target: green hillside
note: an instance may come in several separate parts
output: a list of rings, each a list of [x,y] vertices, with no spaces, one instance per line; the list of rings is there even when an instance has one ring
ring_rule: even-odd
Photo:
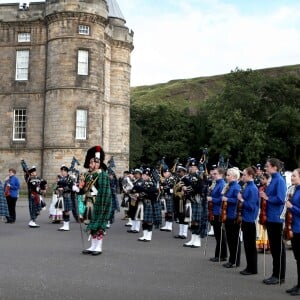
[[[187,107],[191,110],[195,107],[198,102],[207,99],[212,96],[219,93],[225,85],[225,79],[228,74],[213,76],[188,79],[173,80],[166,83],[144,86],[135,87],[131,88],[131,104],[134,106],[157,105],[161,103],[170,104],[172,108],[181,110]],[[300,76],[300,64],[294,65],[256,70],[257,72],[261,72],[269,76],[278,76],[286,74],[292,74]]]

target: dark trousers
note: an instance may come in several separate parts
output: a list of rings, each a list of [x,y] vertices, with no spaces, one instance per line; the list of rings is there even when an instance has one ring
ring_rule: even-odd
[[[76,221],[77,223],[79,219],[78,216],[78,211],[77,198],[77,194],[75,192],[71,192],[71,196],[72,208],[72,212],[73,216]]]
[[[246,270],[249,272],[253,273],[257,273],[257,258],[256,237],[256,226],[254,222],[242,222],[242,227],[244,246],[247,265]]]
[[[227,241],[228,246],[229,250],[229,262],[232,264],[236,264],[236,267],[240,265],[241,245],[239,236],[240,232],[240,225],[236,223],[234,219],[227,219],[225,222],[225,226]]]
[[[207,198],[205,197],[201,197],[200,210],[200,216],[201,214],[200,222],[200,227],[199,225],[200,234],[201,238],[205,238],[207,235],[208,217],[208,205]]]
[[[214,231],[214,235],[216,240],[215,257],[215,258],[219,258],[226,259],[227,257],[227,241],[225,229],[221,222],[220,221],[220,216],[214,215],[214,219],[211,223],[213,227]],[[221,255],[220,252],[220,247],[221,249]],[[220,246],[221,243],[221,248]]]
[[[16,203],[18,198],[10,197],[12,196],[8,196],[6,197],[9,213],[9,218],[7,218],[7,221],[10,222],[15,222],[16,218]]]
[[[266,225],[270,246],[270,250],[272,255],[273,261],[273,269],[272,276],[277,278],[284,279],[285,279],[286,263],[286,257],[285,246],[283,242],[282,235],[283,226],[282,223],[268,222],[267,221]]]
[[[292,241],[291,239],[293,253],[297,263],[297,275],[298,277],[297,286],[300,287],[300,233],[293,233],[293,236]]]

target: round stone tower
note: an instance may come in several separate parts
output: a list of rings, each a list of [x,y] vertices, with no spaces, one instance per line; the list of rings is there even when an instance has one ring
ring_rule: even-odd
[[[130,77],[130,54],[133,48],[132,43],[132,34],[124,25],[126,20],[121,20],[120,15],[115,15],[118,7],[115,0],[67,0],[46,0],[45,13],[45,20],[47,29],[46,76],[44,116],[44,142],[43,161],[45,178],[53,177],[56,173],[60,166],[57,162],[69,164],[73,156],[83,162],[86,150],[92,146],[100,143],[106,153],[106,160],[113,154],[119,174],[128,167],[129,157],[129,123],[130,99],[129,95]],[[86,138],[76,136],[77,115],[78,110],[86,112]],[[79,72],[79,52],[84,52],[87,57],[83,60],[87,65],[87,75]],[[83,33],[79,31],[83,28]]]

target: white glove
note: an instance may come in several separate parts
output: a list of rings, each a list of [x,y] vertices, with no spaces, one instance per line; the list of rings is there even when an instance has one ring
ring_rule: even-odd
[[[78,193],[79,191],[79,187],[77,185],[73,185],[72,187],[72,191],[73,191]]]
[[[92,196],[97,196],[98,192],[99,191],[95,188],[94,184],[91,188],[92,192],[91,193]]]

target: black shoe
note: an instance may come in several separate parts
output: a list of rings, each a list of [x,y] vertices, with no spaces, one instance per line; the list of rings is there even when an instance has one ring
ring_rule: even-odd
[[[174,236],[174,238],[179,239],[181,238],[181,235],[178,235]]]
[[[130,230],[132,229],[126,231],[129,233],[138,233],[138,231],[136,230]]]
[[[83,249],[82,254],[87,255],[91,254],[94,252],[89,250],[84,250]]]
[[[182,239],[186,239],[187,237],[183,235],[181,235],[180,238]]]
[[[256,272],[251,272],[246,269],[239,272],[241,273],[239,274],[244,275],[253,275],[258,273]]]
[[[218,262],[221,261],[222,262],[227,260],[227,258],[222,258],[222,256],[219,260],[219,257],[212,257],[214,258],[210,258],[210,261],[214,262]]]
[[[210,261],[215,262],[219,262],[219,258],[217,257],[213,257],[209,259]]]
[[[96,256],[102,254],[102,252],[100,251],[92,251],[91,255]]]
[[[268,285],[274,285],[284,283],[285,280],[284,279],[280,279],[279,281],[279,278],[272,276],[270,278],[262,280],[264,281],[262,282]]]
[[[235,265],[229,262],[226,263],[222,265],[226,268],[233,268],[234,266]]]
[[[298,286],[295,290],[290,293],[290,295],[295,296],[300,295],[300,289]]]
[[[298,286],[295,286],[291,288],[286,290],[286,293],[291,293],[297,290],[298,288],[299,290]]]

